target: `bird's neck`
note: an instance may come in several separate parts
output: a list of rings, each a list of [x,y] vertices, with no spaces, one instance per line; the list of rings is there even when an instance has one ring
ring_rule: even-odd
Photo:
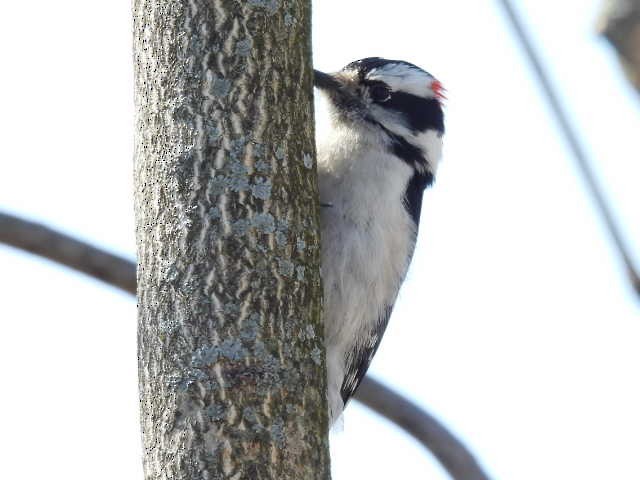
[[[350,220],[364,223],[393,221],[401,214],[404,207],[404,198],[409,184],[414,174],[414,170],[395,156],[369,140],[355,138],[352,131],[346,133],[350,138],[333,138],[318,147],[318,165],[321,203],[339,208]]]

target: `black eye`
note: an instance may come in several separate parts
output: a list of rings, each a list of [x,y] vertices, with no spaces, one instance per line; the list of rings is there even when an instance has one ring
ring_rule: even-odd
[[[370,87],[369,93],[374,102],[384,102],[390,98],[391,92],[387,86],[381,84],[377,84]]]

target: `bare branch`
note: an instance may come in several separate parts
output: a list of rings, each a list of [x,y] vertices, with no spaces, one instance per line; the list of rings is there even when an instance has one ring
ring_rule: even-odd
[[[591,161],[560,99],[560,95],[550,79],[545,66],[517,11],[510,0],[498,0],[515,35],[546,100],[574,158],[576,166],[584,181],[588,192],[591,196],[597,213],[599,214],[619,256],[625,267],[631,285],[640,296],[640,278],[635,267],[631,251],[626,242],[618,222],[607,200],[591,164]]]
[[[31,222],[0,212],[0,242],[47,258],[84,273],[134,295],[136,291],[136,266],[134,262],[103,251],[38,223]],[[454,480],[485,480],[489,478],[483,471],[467,448],[451,433],[434,418],[394,391],[367,376],[360,387],[355,398],[374,411],[390,420],[417,440],[428,449],[450,474]]]
[[[355,398],[380,415],[390,420],[410,435],[430,451],[454,480],[489,480],[488,476],[483,470],[469,450],[450,432],[432,416],[413,403],[371,377],[366,377],[356,393]]]
[[[0,242],[7,244],[12,246],[49,259],[86,274],[97,279],[135,295],[136,291],[136,267],[134,263],[128,260],[104,251],[40,224],[24,220],[14,216],[0,212]]]

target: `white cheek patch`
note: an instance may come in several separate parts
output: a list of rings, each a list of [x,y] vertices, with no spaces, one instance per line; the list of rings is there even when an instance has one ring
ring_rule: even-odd
[[[433,130],[426,130],[428,131],[418,134],[415,138],[415,143],[421,147],[424,152],[426,152],[426,160],[429,165],[429,169],[434,175],[436,172],[442,156],[443,139],[441,133]]]
[[[371,104],[370,111],[372,116],[386,127],[397,133],[403,135],[410,132],[409,127],[406,121],[406,117],[401,112],[385,108],[381,105]]]
[[[406,124],[405,119],[402,114],[390,111],[385,109],[380,106],[374,105],[371,110],[373,117],[391,132],[407,140],[413,145],[419,147],[423,154],[428,165],[428,170],[435,174],[442,155],[443,135],[439,132],[431,129],[423,132],[416,133]],[[388,145],[389,140],[385,135],[381,135],[383,145]],[[419,170],[424,170],[420,166],[416,165]]]

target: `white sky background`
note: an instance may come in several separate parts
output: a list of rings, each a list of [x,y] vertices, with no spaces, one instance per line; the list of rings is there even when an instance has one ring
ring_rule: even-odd
[[[316,68],[332,71],[355,59],[375,55],[412,61],[440,78],[449,91],[445,156],[436,185],[425,197],[419,244],[409,276],[372,371],[428,409],[464,438],[495,479],[640,479],[639,304],[624,281],[622,269],[507,26],[492,1],[315,1],[314,40]],[[133,127],[130,2],[67,2],[10,2],[3,6],[1,95],[2,167],[0,174],[0,208],[43,221],[122,254],[134,254],[131,165]],[[0,247],[0,286],[3,316],[0,349],[2,431],[0,473],[1,478],[142,479],[138,419],[135,306],[129,297],[72,272],[8,248]],[[627,86],[607,46],[593,33],[600,0],[528,0],[517,3],[540,45],[631,239],[640,239],[638,142],[640,103]],[[333,440],[334,479],[447,478],[418,445],[354,403],[346,413],[345,430]]]

